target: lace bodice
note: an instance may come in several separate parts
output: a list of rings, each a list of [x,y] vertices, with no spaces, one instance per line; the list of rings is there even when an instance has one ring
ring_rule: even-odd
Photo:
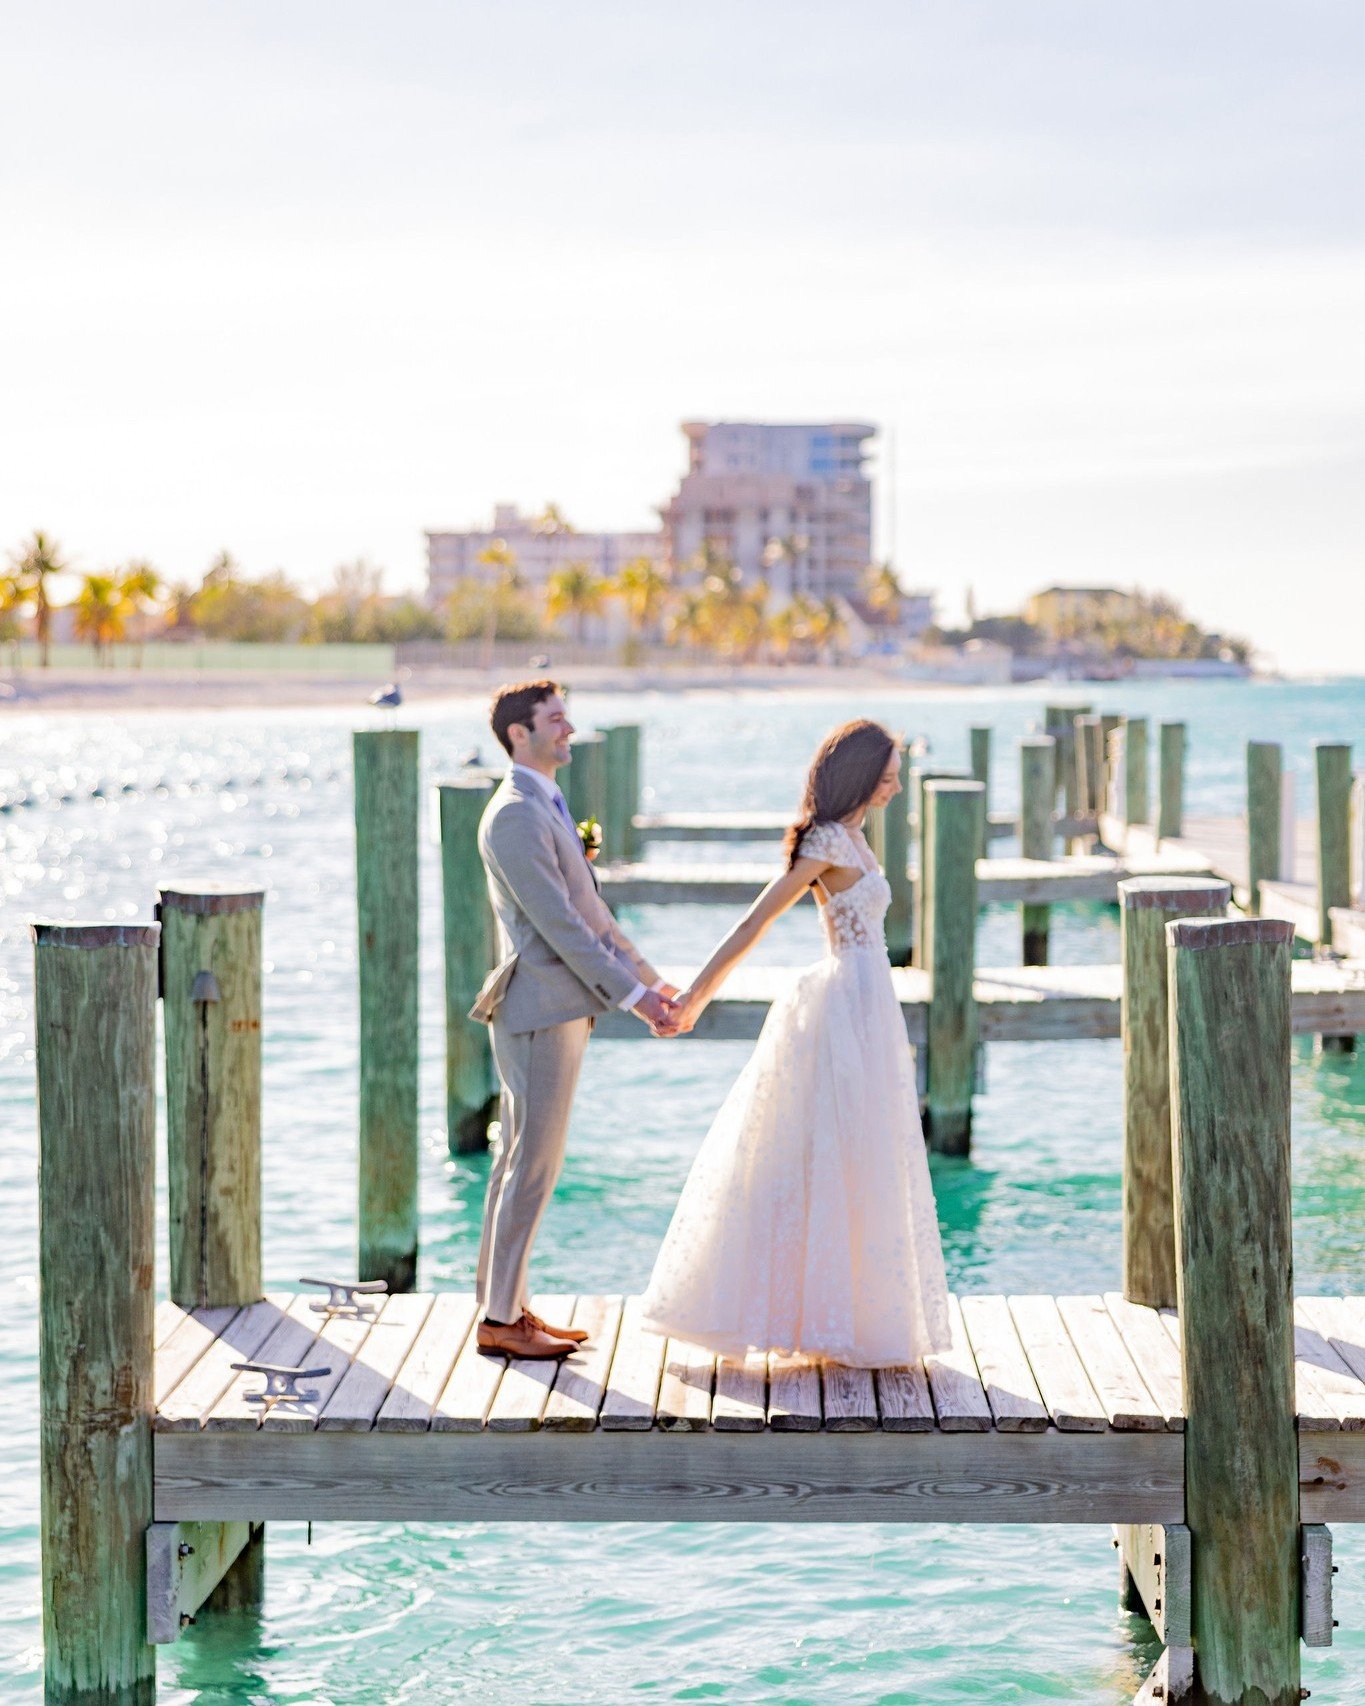
[[[885,952],[884,924],[891,897],[890,885],[876,863],[868,864],[847,830],[838,822],[816,823],[802,838],[798,850],[801,856],[819,858],[843,868],[859,870],[862,874],[856,883],[838,893],[822,888],[827,900],[819,910],[827,947],[834,954],[860,949]]]

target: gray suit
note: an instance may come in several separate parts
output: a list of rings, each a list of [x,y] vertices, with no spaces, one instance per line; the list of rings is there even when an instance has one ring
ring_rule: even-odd
[[[477,1276],[479,1305],[493,1320],[514,1321],[527,1303],[527,1271],[532,1243],[562,1168],[572,1099],[594,1016],[622,1003],[639,982],[649,987],[658,977],[620,928],[600,894],[577,835],[534,781],[512,771],[494,794],[480,823],[479,842],[500,941],[499,965],[488,981],[475,1016],[491,1017],[493,1051],[502,1085],[501,1137],[490,1174]]]

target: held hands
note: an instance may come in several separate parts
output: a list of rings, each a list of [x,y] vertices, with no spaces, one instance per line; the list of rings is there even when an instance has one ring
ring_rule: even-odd
[[[647,990],[633,1010],[649,1027],[656,1037],[670,1037],[677,1034],[678,1028],[675,1005],[669,994],[664,991]]]

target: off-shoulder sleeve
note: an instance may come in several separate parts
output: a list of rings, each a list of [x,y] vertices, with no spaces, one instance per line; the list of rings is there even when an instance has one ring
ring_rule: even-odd
[[[831,822],[821,822],[812,826],[802,837],[798,847],[798,856],[820,859],[832,864],[851,864],[847,836],[841,825]]]

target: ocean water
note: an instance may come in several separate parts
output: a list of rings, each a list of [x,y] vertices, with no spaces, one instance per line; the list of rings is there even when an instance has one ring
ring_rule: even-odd
[[[1149,1628],[1118,1611],[1114,1552],[1103,1527],[425,1525],[273,1525],[269,1532],[265,1611],[207,1621],[160,1656],[160,1699],[169,1702],[701,1701],[888,1706],[894,1702],[1129,1701],[1158,1651]],[[160,882],[210,877],[265,884],[265,1273],[270,1286],[354,1266],[355,978],[349,732],[373,717],[361,704],[354,712],[16,718],[2,728],[0,795],[32,799],[0,817],[0,1527],[0,1692],[17,1703],[41,1698],[36,1356],[36,1212],[30,918],[146,918]],[[944,693],[580,696],[571,703],[580,725],[637,718],[645,727],[645,782],[655,809],[789,808],[817,738],[843,716],[868,713],[930,741],[936,759],[965,764],[969,723],[996,729],[992,805],[1008,808],[1016,793],[1013,741],[1038,719],[1045,696],[1189,723],[1188,809],[1233,815],[1241,804],[1242,746],[1248,735],[1283,740],[1308,812],[1313,739],[1365,739],[1365,684],[1218,684]],[[967,1290],[1101,1290],[1119,1278],[1120,1051],[1117,1042],[994,1047],[970,1160],[932,1163],[951,1283]],[[686,1168],[748,1045],[597,1041],[588,1052],[564,1177],[538,1245],[535,1280],[544,1290],[632,1291],[642,1286]],[[1300,1290],[1365,1291],[1365,1055],[1318,1057],[1304,1038],[1294,1054],[1295,1261]],[[423,838],[422,1286],[470,1286],[486,1161],[447,1156],[443,1130],[437,848]],[[1365,1669],[1365,1547],[1348,1529],[1337,1534],[1338,1645],[1303,1657],[1315,1702],[1357,1699]],[[639,908],[625,921],[656,961],[696,964],[731,921],[711,908]],[[479,704],[416,705],[426,777],[434,781],[474,744],[494,755]],[[1054,911],[1054,958],[1097,962],[1117,957],[1117,915],[1093,905]],[[770,963],[799,963],[817,954],[816,924],[807,909],[783,921],[759,950]],[[998,908],[982,919],[981,963],[1018,962],[1018,917]],[[754,848],[673,848],[667,857],[754,857]],[[166,1268],[163,1183],[158,1259]]]

